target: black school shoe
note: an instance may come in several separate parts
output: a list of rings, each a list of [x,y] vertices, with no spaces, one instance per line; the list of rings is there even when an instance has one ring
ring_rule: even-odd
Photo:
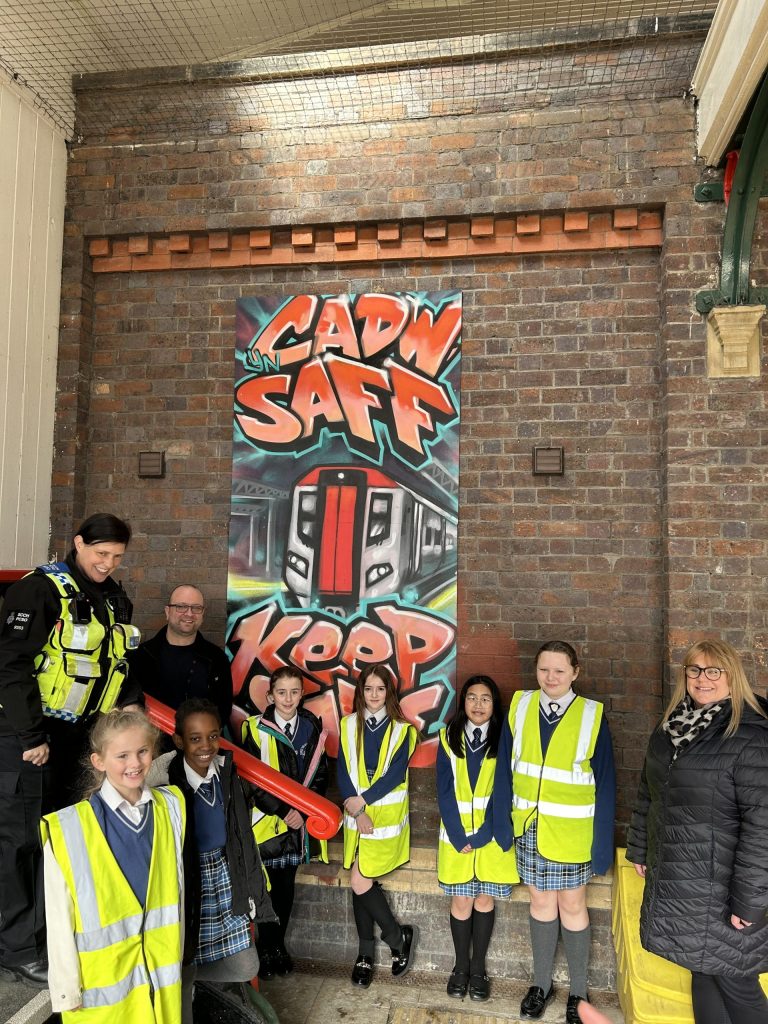
[[[530,1020],[537,1020],[541,1018],[549,1002],[554,998],[555,992],[554,988],[551,984],[549,991],[545,994],[542,988],[537,986],[531,986],[521,1003],[520,1011],[520,1015],[523,1019]]]
[[[259,954],[259,964],[258,977],[263,980],[272,979],[277,972],[277,963],[279,959],[279,953],[276,951],[267,951]]]
[[[490,993],[490,982],[486,973],[481,974],[471,974],[469,982],[469,991],[470,999],[478,1001],[485,1001],[489,999]]]
[[[48,987],[47,975],[48,971],[48,959],[42,958],[25,964],[9,966],[0,965],[0,976],[11,982],[21,982],[30,987],[43,989]]]
[[[581,1001],[589,1002],[588,997],[582,997],[575,995],[569,994],[567,1001],[566,1014],[566,1024],[580,1024],[580,1018],[578,1012],[578,1006]]]
[[[465,972],[459,972],[454,968],[449,978],[446,989],[448,996],[456,998],[464,998],[467,992],[469,981],[469,975]]]
[[[372,980],[373,970],[373,962],[372,957],[361,955],[358,958],[353,968],[351,979],[352,984],[361,987],[366,988],[370,986]]]
[[[402,926],[403,944],[401,951],[392,950],[392,973],[393,977],[399,978],[405,975],[410,969],[412,965],[418,940],[418,927],[409,925]]]
[[[289,974],[293,971],[294,967],[292,958],[284,946],[275,954],[274,964],[274,968],[277,974],[281,976],[285,976]]]

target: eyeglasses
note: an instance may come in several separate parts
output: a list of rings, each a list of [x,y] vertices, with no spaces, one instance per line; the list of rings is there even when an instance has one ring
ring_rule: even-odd
[[[473,705],[489,706],[493,703],[493,699],[488,696],[482,696],[468,695],[466,698],[466,702]]]
[[[716,681],[720,679],[721,675],[725,673],[725,670],[714,666],[703,667],[696,665],[687,665],[685,668],[685,676],[692,679],[697,679],[703,673],[706,679],[712,681]]]
[[[196,615],[200,615],[204,612],[205,606],[201,604],[188,604],[172,603],[167,606],[168,607],[182,613],[190,612]]]

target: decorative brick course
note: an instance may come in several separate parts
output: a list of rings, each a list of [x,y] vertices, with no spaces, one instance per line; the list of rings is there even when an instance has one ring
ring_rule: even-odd
[[[428,258],[439,243],[442,256],[513,254],[519,252],[547,252],[636,247],[660,247],[662,240],[662,210],[639,211],[635,208],[610,214],[575,211],[563,214],[472,217],[464,220],[429,220],[422,224],[340,225],[333,228],[333,248],[323,240],[329,230],[320,225],[281,231],[253,230],[233,233],[217,231],[199,235],[174,233],[149,239],[147,235],[91,239],[89,249],[94,273],[127,272],[137,270],[166,270],[193,265],[197,267],[314,264],[339,261],[358,262]],[[194,263],[187,258],[191,248],[196,253]]]

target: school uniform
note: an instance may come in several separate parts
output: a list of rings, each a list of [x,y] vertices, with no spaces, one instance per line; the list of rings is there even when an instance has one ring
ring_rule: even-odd
[[[542,691],[538,690],[537,707],[538,746],[533,758],[534,767],[540,773],[550,761],[560,742],[560,730],[567,716],[577,716],[586,710],[594,716],[593,737],[586,739],[583,749],[584,775],[592,778],[585,785],[585,792],[576,795],[586,809],[583,816],[570,819],[546,819],[546,839],[542,838],[539,822],[539,807],[532,801],[519,800],[520,807],[513,808],[513,760],[520,761],[520,747],[515,747],[513,732],[519,701],[525,697],[533,703],[537,691],[526,691],[516,694],[501,733],[494,791],[494,831],[503,847],[509,848],[514,838],[518,870],[522,881],[541,890],[558,890],[578,887],[587,883],[594,874],[604,874],[612,864],[616,790],[614,761],[611,737],[601,704],[577,696],[572,689],[557,701],[550,701]],[[589,840],[586,846],[574,836],[574,826],[589,827]],[[533,710],[531,706],[525,720],[530,726]],[[512,820],[516,811],[516,823],[513,833]],[[533,783],[537,783],[536,775],[531,775]]]
[[[292,807],[260,787],[252,787],[252,828],[262,859],[270,878],[272,903],[280,925],[268,925],[260,930],[259,952],[262,960],[261,977],[270,977],[274,964],[278,974],[292,971],[292,964],[285,947],[285,937],[294,901],[296,871],[300,863],[309,861],[313,849],[317,850],[321,860],[327,862],[327,843],[311,841],[306,828],[294,829],[288,827],[283,819]],[[306,786],[320,795],[324,795],[327,784],[327,760],[324,750],[326,734],[319,719],[301,706],[291,722],[281,718],[274,705],[268,705],[262,715],[252,717],[243,723],[242,734],[243,745],[246,750],[286,776]]]
[[[180,752],[163,754],[153,762],[147,780],[154,784],[170,780],[183,793],[187,808],[188,828],[183,852],[185,881],[185,922],[184,965],[182,973],[182,1023],[193,1023],[193,994],[196,980],[216,983],[251,981],[259,971],[259,958],[251,937],[251,920],[258,925],[275,920],[257,847],[252,834],[245,785],[237,774],[231,752],[225,750],[210,763],[206,777],[202,777],[189,766]]]
[[[100,1024],[119,1019],[124,1024],[181,1024],[182,850],[186,816],[182,794],[174,787],[152,790],[145,787],[137,804],[129,804],[106,779],[100,790],[89,799],[44,817],[41,822],[48,928],[49,980],[52,1008],[62,1013],[63,1022]]]
[[[185,962],[201,964],[215,962],[251,947],[249,922],[269,922],[275,919],[266,885],[260,856],[251,832],[247,785],[238,777],[231,751],[222,751],[211,764],[204,779],[185,762],[183,752],[163,754],[154,761],[147,780],[154,785],[167,781],[179,788],[185,797],[188,819],[187,840],[184,847],[185,881]],[[246,977],[254,977],[259,963],[253,956],[252,973]]]
[[[340,752],[337,768],[337,781],[342,800],[359,795],[365,800],[366,810],[374,825],[374,834],[367,836],[359,834],[353,817],[344,814],[344,866],[349,869],[357,856],[359,872],[368,877],[379,877],[408,861],[410,835],[408,789],[408,764],[415,749],[417,738],[416,730],[408,723],[391,721],[383,708],[374,715],[367,715],[362,728],[362,751],[359,745],[357,715],[346,716],[342,721],[340,731]]]
[[[615,774],[611,739],[601,703],[583,698],[570,690],[555,701],[542,691],[518,691],[513,698],[500,740],[496,782],[495,831],[500,844],[507,849],[514,842],[520,880],[542,892],[581,888],[595,874],[603,874],[612,864],[615,803]],[[562,937],[569,969],[570,987],[566,1009],[567,1024],[578,1021],[578,1003],[587,997],[587,975],[591,938],[589,921],[584,928],[570,929],[559,919],[541,921],[531,916],[529,922],[533,955],[534,982],[521,1003],[521,1016],[537,1019],[553,996],[552,975],[557,938]]]
[[[508,899],[511,894],[512,885],[519,880],[513,851],[502,851],[493,837],[493,785],[496,759],[489,757],[488,722],[476,727],[468,722],[460,741],[463,758],[457,757],[448,744],[447,731],[441,730],[436,762],[438,804],[441,816],[438,857],[438,884],[446,894],[473,897],[483,894],[496,899]],[[472,847],[472,854],[460,853],[468,844]]]
[[[408,787],[408,764],[417,744],[417,733],[411,723],[392,721],[383,708],[374,714],[367,714],[361,724],[356,713],[346,717],[341,721],[337,781],[343,802],[354,796],[362,796],[373,827],[372,835],[364,835],[358,831],[356,818],[344,813],[344,866],[349,869],[356,862],[361,876],[377,879],[406,862],[410,854],[410,837]],[[352,893],[353,910],[359,941],[359,955],[352,972],[352,983],[366,988],[371,983],[375,943],[374,924],[378,925],[382,940],[389,945],[392,955],[392,975],[399,978],[410,969],[418,940],[418,927],[409,925],[401,926],[392,912],[381,886],[376,880],[364,894]]]

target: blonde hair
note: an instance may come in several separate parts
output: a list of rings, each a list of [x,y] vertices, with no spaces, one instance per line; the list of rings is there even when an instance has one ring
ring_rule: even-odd
[[[675,709],[685,697],[687,690],[685,668],[696,661],[700,655],[714,662],[727,673],[731,704],[731,717],[724,736],[731,736],[738,730],[745,703],[763,717],[768,717],[760,706],[747,678],[739,652],[729,642],[718,640],[701,640],[690,647],[685,654],[679,669],[677,682],[662,719],[662,724],[668,720]]]
[[[98,715],[89,735],[90,752],[102,756],[107,746],[117,734],[131,728],[142,728],[146,733],[148,745],[152,748],[153,757],[157,748],[160,732],[150,721],[143,711],[116,708],[107,713]],[[84,775],[83,799],[87,799],[100,788],[107,773],[95,769],[88,754],[83,764]]]

